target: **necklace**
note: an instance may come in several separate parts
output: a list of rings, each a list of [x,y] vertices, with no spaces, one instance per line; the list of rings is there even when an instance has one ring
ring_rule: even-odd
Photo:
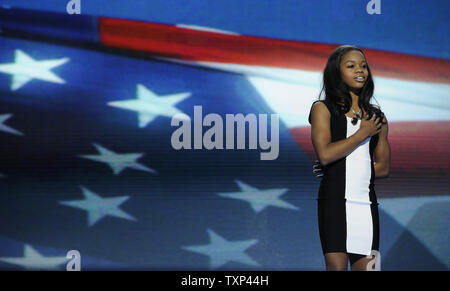
[[[356,112],[352,107],[351,111],[352,109],[353,115],[354,113],[356,117],[352,118],[351,123],[354,125],[356,125],[358,119],[361,119],[361,110],[360,108],[358,112]]]
[[[352,111],[356,116],[356,118],[361,119],[361,110],[360,108],[358,112],[356,112],[352,107]]]

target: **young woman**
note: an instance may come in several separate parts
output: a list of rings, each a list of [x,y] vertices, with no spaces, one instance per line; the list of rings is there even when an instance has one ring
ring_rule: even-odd
[[[330,55],[323,74],[323,87],[318,99],[312,105],[309,117],[311,127],[311,137],[315,152],[320,162],[320,170],[323,175],[318,193],[318,217],[319,233],[327,270],[347,270],[348,260],[352,270],[366,270],[374,268],[372,255],[379,254],[379,226],[378,205],[374,187],[375,178],[387,177],[390,169],[390,149],[388,141],[388,122],[379,107],[370,103],[374,89],[373,79],[365,56],[361,49],[354,46],[346,45],[336,48]],[[320,101],[321,92],[325,93],[325,99]]]

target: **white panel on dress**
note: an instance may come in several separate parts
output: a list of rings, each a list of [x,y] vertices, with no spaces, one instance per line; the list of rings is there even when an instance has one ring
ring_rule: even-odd
[[[347,201],[346,204],[347,230],[347,236],[346,247],[348,253],[353,253],[357,254],[370,255],[372,249],[373,233],[373,225],[372,220],[371,209],[370,204],[364,203],[353,202]]]
[[[366,255],[370,255],[373,237],[373,226],[371,210],[371,204],[369,194],[369,188],[371,175],[370,142],[370,137],[368,137],[346,157],[345,193],[346,203],[347,239],[347,252]],[[351,118],[347,117],[347,137],[353,135],[360,127],[361,122],[359,119],[356,125],[351,124]]]
[[[368,137],[346,157],[346,178],[345,180],[346,184],[345,188],[346,190],[345,197],[347,200],[370,203],[369,193],[369,189],[371,174],[370,144],[370,137]],[[350,118],[347,116],[347,137],[349,137],[355,133],[360,127],[361,120],[358,120],[357,124],[353,125]]]

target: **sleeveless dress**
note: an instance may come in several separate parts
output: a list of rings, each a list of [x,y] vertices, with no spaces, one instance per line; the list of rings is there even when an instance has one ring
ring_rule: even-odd
[[[323,167],[323,174],[318,193],[318,218],[319,232],[323,253],[336,252],[343,252],[351,254],[370,255],[372,250],[379,250],[379,223],[378,204],[374,187],[375,171],[372,157],[379,138],[378,134],[367,138],[361,143],[348,155]],[[330,119],[331,143],[350,137],[360,128],[361,119],[354,126],[351,122],[352,119],[343,113],[338,116],[331,114],[332,110],[325,100],[318,100],[313,103],[322,102],[326,105],[331,115]],[[311,124],[311,110],[308,119]]]

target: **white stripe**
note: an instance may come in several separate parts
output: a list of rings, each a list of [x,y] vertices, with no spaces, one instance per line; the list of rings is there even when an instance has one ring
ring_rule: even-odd
[[[225,30],[203,26],[196,25],[182,24],[178,24],[175,26],[182,28],[190,29],[195,30],[211,32],[226,34],[233,35],[240,35],[237,33]]]
[[[382,78],[375,78],[375,98],[371,102],[372,104],[379,105],[385,114],[389,122],[404,121],[450,121],[450,86],[446,84],[442,84],[406,81]],[[289,81],[283,81],[254,76],[249,76],[247,78],[272,109],[274,113],[280,114],[280,119],[290,128],[309,126],[308,119],[311,106],[313,101],[318,99],[321,86],[321,81],[312,82],[315,79],[320,81],[319,74],[312,73],[297,83],[293,83]],[[277,77],[282,76],[277,73]]]
[[[267,105],[271,107],[274,113],[278,113],[284,124],[289,128],[309,126],[308,119],[310,109],[313,101],[317,100],[322,84],[322,72],[295,69],[291,69],[212,62],[192,61],[187,61],[168,58],[156,57],[157,59],[200,67],[204,67],[234,73],[243,74],[264,99]],[[378,104],[386,115],[389,122],[398,121],[450,121],[450,84],[412,81],[374,76],[375,90],[373,104]]]

